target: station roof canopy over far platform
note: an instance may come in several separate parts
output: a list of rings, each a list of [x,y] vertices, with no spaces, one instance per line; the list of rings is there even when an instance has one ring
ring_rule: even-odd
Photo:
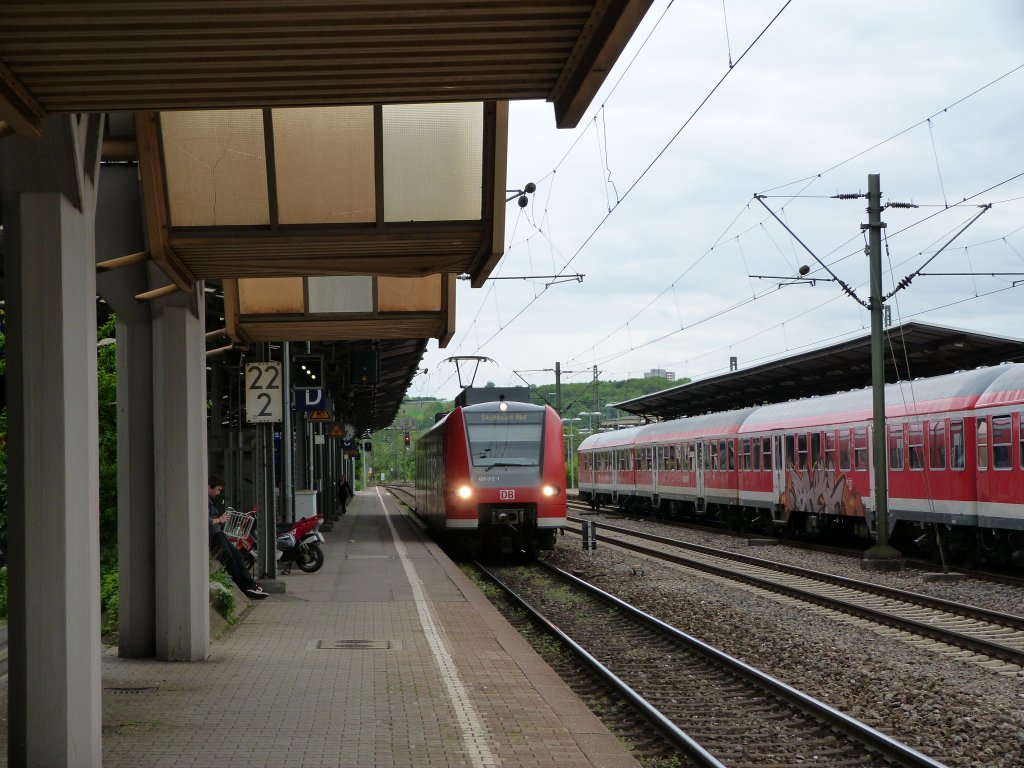
[[[616,404],[620,410],[654,419],[670,419],[767,403],[773,403],[871,386],[871,342],[869,333],[848,341],[741,370],[682,385]],[[978,333],[913,321],[884,330],[886,382],[939,375],[986,365],[1024,361],[1024,340]]]

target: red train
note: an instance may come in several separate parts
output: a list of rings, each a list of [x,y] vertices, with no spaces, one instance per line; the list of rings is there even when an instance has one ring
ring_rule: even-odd
[[[587,437],[579,447],[579,496],[594,506],[610,504],[668,515],[691,515],[717,519],[728,524],[779,533],[820,534],[834,530],[870,538],[874,533],[871,389],[855,391],[656,423]],[[937,537],[952,556],[965,561],[1024,562],[1024,363],[977,369],[886,386],[886,434],[891,541],[905,551],[935,555]]]
[[[462,554],[525,553],[534,554],[541,549],[553,549],[557,532],[566,526],[565,461],[562,426],[556,412],[549,407],[504,400],[455,408],[416,441],[416,510],[443,544]]]

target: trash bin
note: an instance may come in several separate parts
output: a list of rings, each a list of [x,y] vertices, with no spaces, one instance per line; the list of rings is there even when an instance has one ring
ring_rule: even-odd
[[[295,490],[294,513],[296,520],[307,517],[315,516],[317,513],[317,490]]]

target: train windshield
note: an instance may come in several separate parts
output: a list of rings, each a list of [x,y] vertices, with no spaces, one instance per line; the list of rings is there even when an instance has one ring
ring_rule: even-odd
[[[536,466],[540,465],[544,413],[503,412],[499,413],[465,413],[468,443],[473,467],[516,466]]]

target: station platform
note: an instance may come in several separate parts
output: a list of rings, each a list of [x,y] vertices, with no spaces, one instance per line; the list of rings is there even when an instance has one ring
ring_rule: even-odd
[[[103,766],[140,766],[383,766],[622,767],[639,764],[387,492],[380,489],[360,491],[326,537],[325,564],[318,573],[281,576],[287,591],[253,603],[241,622],[215,639],[208,662],[176,663],[119,659],[113,649],[103,658]]]

